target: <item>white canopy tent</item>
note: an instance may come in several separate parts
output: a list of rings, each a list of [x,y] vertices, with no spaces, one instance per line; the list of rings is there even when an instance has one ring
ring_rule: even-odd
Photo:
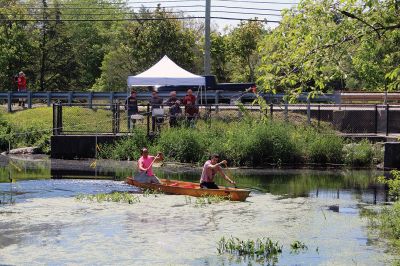
[[[147,70],[135,76],[129,76],[127,82],[129,89],[133,86],[177,86],[181,85],[205,87],[205,77],[196,75],[187,71],[180,67],[165,55],[160,61]]]

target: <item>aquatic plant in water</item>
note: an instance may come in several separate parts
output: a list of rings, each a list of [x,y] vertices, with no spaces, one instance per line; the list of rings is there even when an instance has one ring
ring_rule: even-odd
[[[300,241],[296,240],[294,242],[290,244],[292,254],[293,253],[300,253],[298,252],[308,250],[308,247],[305,245],[306,244]]]
[[[257,238],[257,240],[241,240],[236,237],[231,237],[226,240],[224,236],[219,240],[217,250],[219,254],[228,253],[237,256],[239,260],[243,259],[249,261],[254,260],[259,263],[268,264],[276,264],[278,261],[278,257],[282,252],[283,247],[278,242],[274,242],[269,238]]]
[[[140,200],[139,196],[126,192],[115,192],[107,194],[103,193],[91,195],[80,194],[76,196],[76,199],[82,201],[86,200],[91,201],[104,202],[102,201],[113,202],[121,202],[131,204],[140,202]]]
[[[222,202],[228,200],[230,200],[230,198],[225,196],[211,195],[204,195],[201,197],[196,197],[194,204],[195,207],[204,207],[208,205]],[[189,196],[185,196],[186,205],[187,204],[192,204],[192,197]]]
[[[143,189],[143,196],[146,197],[152,196],[156,197],[161,194],[165,194],[162,191],[154,189]]]

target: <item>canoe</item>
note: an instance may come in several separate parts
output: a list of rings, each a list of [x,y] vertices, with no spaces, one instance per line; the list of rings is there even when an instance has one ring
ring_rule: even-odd
[[[209,196],[217,196],[226,197],[233,201],[245,201],[248,196],[249,196],[250,192],[249,190],[227,187],[221,187],[218,189],[204,189],[199,187],[201,186],[197,183],[187,182],[175,180],[161,179],[160,178],[161,184],[143,183],[136,181],[131,176],[126,179],[127,184],[146,189],[158,190],[167,194],[187,195],[196,197]]]

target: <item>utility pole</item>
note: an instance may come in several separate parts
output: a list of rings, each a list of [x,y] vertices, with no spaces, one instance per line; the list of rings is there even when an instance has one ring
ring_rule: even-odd
[[[211,0],[206,0],[205,15],[205,45],[204,64],[204,74],[206,75],[210,75],[211,73],[211,60],[210,49],[211,45],[210,34],[210,22],[211,4]]]
[[[43,6],[43,15],[42,34],[42,38],[40,46],[41,53],[40,68],[40,87],[41,91],[45,91],[45,82],[46,62],[47,53],[46,49],[46,45],[47,25],[48,22],[46,20],[48,19],[47,10],[48,5],[47,4],[46,0],[42,0]]]

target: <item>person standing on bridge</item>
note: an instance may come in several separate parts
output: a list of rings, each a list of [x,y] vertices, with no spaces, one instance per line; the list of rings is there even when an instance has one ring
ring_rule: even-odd
[[[24,72],[20,71],[18,75],[17,82],[18,88],[18,92],[26,92],[26,78]],[[19,106],[23,106],[21,107],[25,108],[25,98],[19,98],[18,101]]]
[[[137,95],[135,90],[132,90],[130,96],[126,99],[125,104],[125,110],[127,110],[128,129],[128,131],[131,131],[131,126],[133,129],[135,122],[136,124],[136,120],[132,119],[132,115],[138,114],[139,112],[138,108]]]

